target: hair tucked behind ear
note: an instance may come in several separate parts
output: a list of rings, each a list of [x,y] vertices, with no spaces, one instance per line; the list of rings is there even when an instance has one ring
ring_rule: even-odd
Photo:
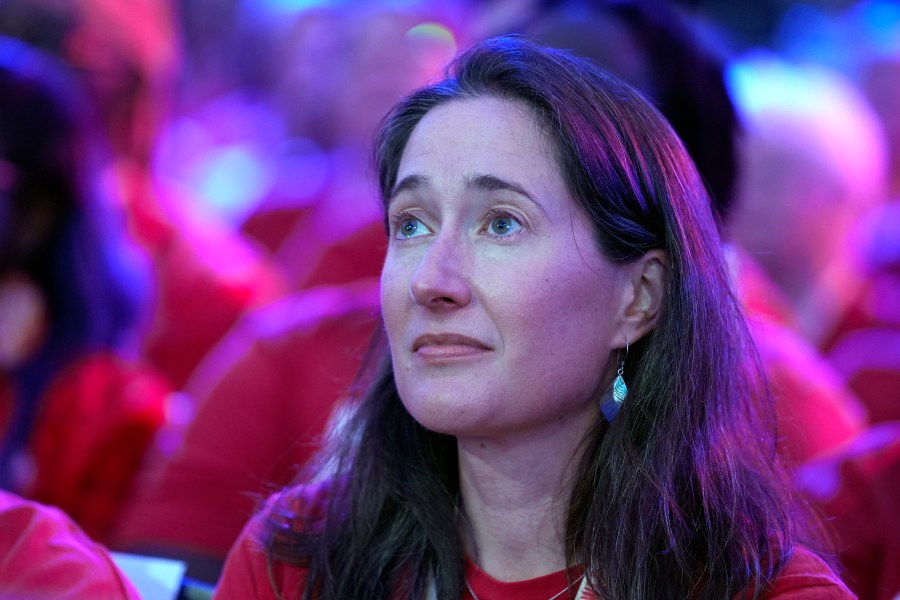
[[[668,268],[665,298],[653,332],[632,345],[625,368],[630,394],[613,425],[600,423],[586,444],[587,450],[567,510],[567,561],[586,566],[589,583],[601,598],[729,598],[746,589],[761,591],[793,551],[795,532],[777,462],[772,428],[760,418],[771,413],[755,351],[730,285],[705,190],[682,145],[661,116],[636,92],[610,75],[581,60],[515,37],[500,37],[482,42],[461,55],[449,68],[447,78],[404,99],[387,118],[375,143],[379,182],[384,199],[394,184],[403,150],[415,126],[428,111],[441,103],[479,97],[498,97],[523,104],[532,111],[555,146],[559,167],[572,196],[593,221],[598,246],[609,260],[628,264],[654,248],[666,252]],[[272,558],[308,568],[305,598],[422,598],[430,585],[438,598],[460,598],[464,562],[454,513],[459,490],[454,439],[422,429],[401,406],[389,362],[381,344],[381,360],[370,385],[323,459],[333,476],[320,518],[305,519],[293,513],[272,518],[268,545]]]

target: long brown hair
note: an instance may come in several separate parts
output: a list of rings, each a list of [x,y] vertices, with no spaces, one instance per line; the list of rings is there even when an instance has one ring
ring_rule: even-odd
[[[589,438],[567,511],[567,561],[584,566],[591,586],[600,598],[727,598],[750,588],[756,596],[778,572],[792,552],[795,534],[787,493],[777,462],[770,409],[757,355],[730,285],[709,200],[692,162],[668,124],[644,98],[613,76],[565,52],[545,48],[518,37],[505,36],[481,42],[456,58],[443,81],[412,93],[387,116],[375,144],[380,190],[385,200],[394,185],[402,153],[415,126],[434,106],[463,98],[500,97],[529,107],[555,146],[557,163],[571,195],[594,222],[597,245],[609,260],[625,264],[658,247],[667,254],[669,267],[666,295],[654,331],[630,349],[625,367],[630,394],[614,423],[600,422]],[[290,562],[309,570],[303,598],[423,598],[430,587],[439,599],[461,597],[464,561],[455,515],[459,491],[455,438],[425,430],[407,413],[398,396],[388,354],[382,345],[369,387],[353,407],[347,426],[321,457],[333,476],[321,516],[308,517],[289,509],[271,513],[268,546],[271,560]]]

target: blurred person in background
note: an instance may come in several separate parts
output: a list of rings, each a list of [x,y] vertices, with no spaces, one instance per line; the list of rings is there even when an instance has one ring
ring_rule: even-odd
[[[867,405],[872,421],[900,421],[900,40],[900,3],[884,3],[880,7],[894,18],[876,19],[876,6],[868,6],[869,20],[870,37],[883,40],[886,48],[869,48],[862,61],[859,78],[863,90],[881,121],[886,135],[888,158],[888,202],[879,205],[862,217],[854,233],[854,242],[860,246],[863,259],[864,284],[861,291],[826,343],[829,357],[848,380],[852,388]]]
[[[732,228],[735,236],[761,263],[783,293],[784,311],[800,332],[817,345],[858,394],[873,421],[900,420],[900,351],[898,289],[898,255],[895,233],[900,230],[896,207],[886,202],[887,148],[881,121],[856,85],[848,78],[824,66],[792,64],[774,57],[756,54],[733,64],[730,75],[731,86],[745,124],[746,136],[742,146],[744,166]]]
[[[247,309],[260,306],[284,293],[283,275],[265,256],[227,227],[197,209],[201,201],[184,190],[165,185],[154,169],[159,130],[167,125],[173,91],[179,76],[181,51],[174,4],[168,0],[140,0],[124,3],[113,0],[79,0],[63,3],[46,0],[3,0],[0,4],[0,31],[39,45],[75,68],[99,111],[116,160],[106,176],[117,186],[127,214],[130,234],[149,255],[156,282],[154,310],[141,353],[167,377],[175,389],[181,389],[204,356]]]
[[[361,362],[378,319],[378,292],[377,277],[334,286],[321,286],[308,291],[294,293],[248,314],[223,340],[199,367],[186,391],[199,400],[197,412],[185,431],[184,438],[170,459],[147,464],[141,483],[112,539],[113,546],[134,553],[175,558],[188,564],[187,576],[210,583],[216,582],[228,551],[262,495],[291,482],[318,447],[320,437],[335,403],[349,391],[351,381]]]
[[[761,263],[784,294],[794,323],[807,338],[820,345],[828,339],[846,309],[852,304],[862,284],[860,248],[850,237],[858,220],[885,199],[886,149],[882,127],[876,114],[852,81],[827,67],[791,64],[772,55],[755,54],[731,64],[729,75],[730,88],[741,115],[745,133],[742,143],[742,166],[731,229],[736,240]]]
[[[799,484],[809,498],[818,504],[835,536],[835,546],[843,569],[842,575],[849,588],[862,600],[895,600],[900,592],[900,512],[900,421],[875,423],[846,447],[807,463],[799,472]]]
[[[278,53],[261,53],[277,65],[273,90],[248,88],[213,100],[192,114],[192,127],[239,129],[234,120],[259,118],[274,111],[296,137],[288,142],[317,152],[324,158],[298,173],[324,183],[303,202],[297,201],[311,183],[293,178],[297,188],[281,188],[280,205],[272,195],[245,224],[281,259],[298,291],[251,313],[213,350],[188,383],[186,391],[198,401],[198,411],[174,457],[147,470],[145,486],[130,508],[117,534],[117,544],[130,550],[179,558],[189,563],[189,576],[215,582],[228,550],[262,494],[288,484],[317,448],[319,437],[335,402],[346,393],[378,321],[378,277],[385,247],[384,225],[368,175],[369,138],[382,111],[427,79],[447,56],[453,21],[433,21],[444,12],[414,2],[397,9],[387,2],[308,7],[268,26],[274,28]],[[247,20],[272,18],[259,3],[249,2],[242,7]],[[249,128],[229,142],[247,144]],[[278,232],[294,229],[282,245]]]
[[[744,149],[748,178],[742,183],[739,234],[754,247],[774,277],[783,283],[785,305],[800,329],[808,333],[863,402],[872,424],[846,445],[806,462],[797,475],[807,497],[818,505],[833,535],[847,585],[863,600],[893,600],[900,592],[900,544],[900,353],[900,214],[892,190],[895,179],[897,105],[890,100],[896,89],[888,57],[868,54],[875,38],[898,40],[879,28],[889,25],[890,3],[860,2],[848,7],[843,17],[810,21],[812,29],[830,20],[834,36],[794,40],[806,53],[790,52],[793,63],[765,54],[753,54],[735,64],[730,79],[748,131]],[[849,62],[843,66],[854,78],[836,71],[827,56]],[[801,21],[796,14],[787,30],[796,34]],[[880,17],[873,18],[880,3]]]
[[[92,116],[96,114],[76,80],[46,56],[20,42],[0,38],[0,328],[0,487],[63,509],[94,538],[103,540],[132,487],[136,474],[156,432],[164,424],[169,385],[153,370],[136,359],[150,279],[137,250],[126,241],[121,207],[101,176],[107,158],[105,138]]]
[[[384,249],[377,206],[368,187],[370,162],[367,142],[379,118],[404,93],[422,83],[453,55],[459,39],[459,30],[468,2],[431,3],[420,1],[399,4],[377,0],[358,2],[310,2],[297,6],[264,0],[245,0],[226,3],[231,25],[201,18],[206,3],[185,6],[188,34],[215,38],[187,44],[195,51],[186,59],[198,78],[186,87],[186,109],[165,135],[162,156],[169,177],[183,187],[210,191],[211,208],[269,251],[287,273],[293,290],[340,282],[377,274]],[[345,246],[340,254],[327,251],[337,245]],[[214,44],[221,50],[217,60],[212,48]],[[329,268],[320,268],[325,261],[333,261]]]
[[[894,200],[872,210],[857,223],[851,243],[860,247],[863,260],[859,273],[865,280],[854,302],[848,307],[835,330],[825,344],[827,356],[865,405],[872,423],[900,421],[900,202]]]

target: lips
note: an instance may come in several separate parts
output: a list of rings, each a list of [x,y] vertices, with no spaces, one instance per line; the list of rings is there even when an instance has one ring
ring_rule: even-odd
[[[439,334],[426,334],[415,339],[412,349],[416,355],[427,360],[442,360],[474,356],[492,350],[490,346],[474,338],[459,334],[447,333]]]

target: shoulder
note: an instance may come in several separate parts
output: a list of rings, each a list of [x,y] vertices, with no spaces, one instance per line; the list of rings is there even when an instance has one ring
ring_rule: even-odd
[[[798,600],[806,598],[820,600],[841,600],[857,598],[848,589],[841,580],[822,559],[803,546],[798,546],[789,562],[778,576],[768,587],[762,597],[766,600]]]
[[[292,530],[324,516],[324,508],[332,486],[331,482],[293,487],[271,496],[260,511],[247,523],[229,553],[215,593],[216,600],[253,598],[271,600],[289,597],[291,592],[299,592],[306,578],[306,569],[269,558],[268,539],[273,531]]]
[[[114,427],[126,422],[145,420],[154,430],[165,422],[165,400],[173,390],[162,374],[143,360],[129,358],[115,351],[99,350],[85,355],[70,363],[50,381],[43,401],[47,408],[44,412],[53,411],[51,416],[59,418],[77,414],[82,421],[86,414],[107,427]]]
[[[93,541],[61,511],[38,503],[25,500],[5,492],[0,492],[0,554],[0,597],[43,598],[138,598],[137,594],[115,565],[106,549]]]

